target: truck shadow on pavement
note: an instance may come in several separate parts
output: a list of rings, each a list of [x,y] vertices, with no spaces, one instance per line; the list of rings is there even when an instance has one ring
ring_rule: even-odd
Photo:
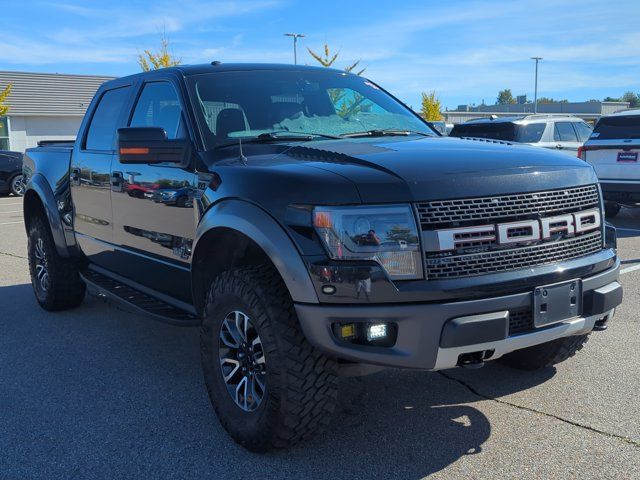
[[[290,450],[264,455],[250,454],[232,442],[216,420],[207,397],[200,368],[198,328],[173,327],[122,310],[90,296],[81,307],[68,312],[46,313],[36,305],[30,285],[0,287],[0,424],[0,444],[2,471],[9,478],[109,477],[182,478],[420,478],[440,470],[467,455],[480,454],[493,429],[486,415],[470,404],[481,399],[463,385],[437,373],[390,370],[366,377],[341,379],[340,400],[334,420],[328,431]],[[482,377],[488,391],[498,396],[529,387],[549,379],[553,371],[531,376],[493,369]]]

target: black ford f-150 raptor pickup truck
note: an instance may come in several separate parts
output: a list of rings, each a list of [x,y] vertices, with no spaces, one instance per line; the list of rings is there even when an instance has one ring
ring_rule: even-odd
[[[50,143],[27,151],[24,162],[24,217],[28,238],[29,266],[36,299],[47,311],[78,307],[87,288],[175,325],[200,325],[202,366],[211,401],[223,426],[237,442],[254,451],[283,448],[305,438],[329,422],[336,403],[338,369],[361,373],[369,366],[433,370],[480,365],[494,358],[521,369],[543,368],[565,360],[581,348],[593,330],[603,330],[622,298],[614,228],[604,223],[601,192],[593,169],[584,161],[542,149],[486,140],[441,137],[423,120],[379,86],[365,78],[332,69],[276,65],[226,65],[215,62],[210,65],[173,67],[112,80],[102,85],[88,109],[75,143]],[[185,202],[157,202],[155,192],[164,197],[189,192]]]

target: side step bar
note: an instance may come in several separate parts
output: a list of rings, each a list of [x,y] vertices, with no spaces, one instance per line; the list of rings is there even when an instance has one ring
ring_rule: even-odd
[[[123,304],[136,312],[145,314],[165,323],[183,326],[195,326],[200,325],[201,319],[194,314],[185,311],[155,297],[116,280],[93,269],[87,269],[80,273],[81,278],[85,281],[89,288],[104,296]]]

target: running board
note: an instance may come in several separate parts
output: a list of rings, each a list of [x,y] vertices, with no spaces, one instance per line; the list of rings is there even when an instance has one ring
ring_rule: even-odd
[[[134,288],[119,281],[92,269],[86,269],[79,274],[88,286],[90,290],[92,289],[100,295],[104,296],[123,304],[136,312],[146,314],[160,321],[174,325],[187,326],[196,326],[201,324],[201,319],[195,315],[174,306],[151,295]]]

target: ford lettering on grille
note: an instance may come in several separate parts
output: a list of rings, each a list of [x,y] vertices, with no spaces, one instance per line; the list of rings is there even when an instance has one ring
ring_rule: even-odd
[[[440,252],[454,250],[467,244],[477,244],[487,242],[495,243],[500,246],[519,244],[527,244],[558,237],[561,232],[566,237],[599,229],[601,225],[601,214],[599,209],[591,209],[586,211],[575,213],[543,218],[539,220],[529,220],[477,226],[445,229],[424,232],[423,237],[425,244],[425,250],[429,252]]]
[[[603,249],[601,200],[598,185],[591,185],[547,191],[447,200],[440,200],[416,203],[414,207],[421,226],[427,278],[436,280],[460,278],[518,270],[572,260],[599,252]]]

